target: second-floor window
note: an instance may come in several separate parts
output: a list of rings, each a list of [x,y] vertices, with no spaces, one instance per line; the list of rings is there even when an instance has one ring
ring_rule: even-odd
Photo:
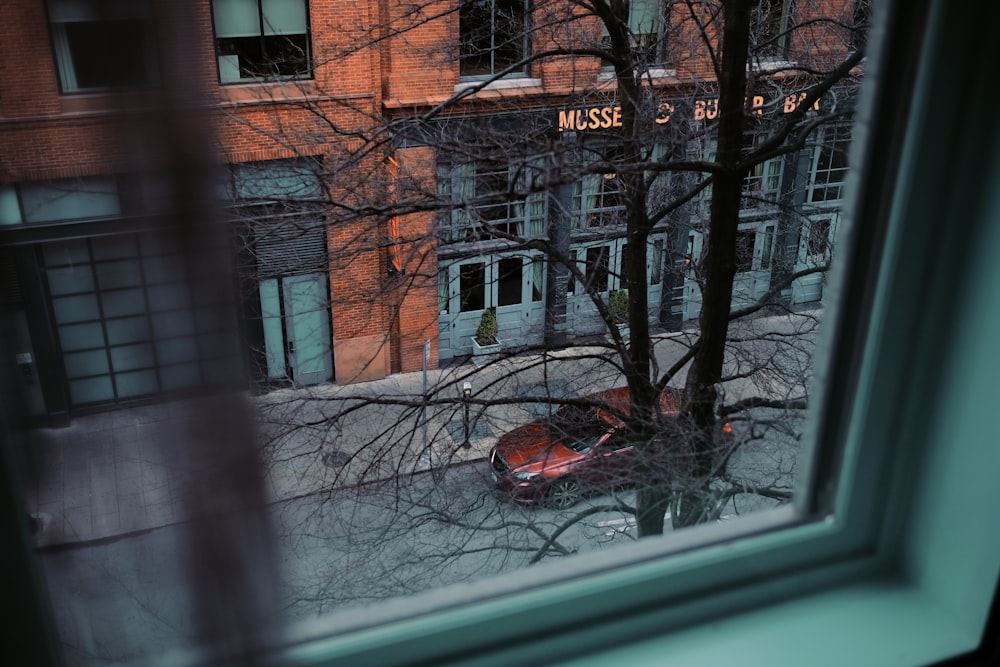
[[[790,32],[794,10],[794,0],[757,0],[751,10],[751,54],[755,59],[766,60],[785,60],[789,57]]]
[[[518,161],[511,162],[503,158],[483,158],[476,161],[443,167],[438,180],[439,194],[453,203],[456,207],[442,226],[441,237],[445,243],[469,242],[514,236],[539,236],[544,232],[545,209],[545,193],[524,194],[524,190],[536,175],[536,168]]]
[[[307,0],[212,0],[220,83],[233,83],[300,78],[308,78],[311,74]]]
[[[47,3],[56,63],[62,92],[83,92],[147,87],[156,83],[158,77],[151,3],[147,0],[124,2],[108,0],[51,0]]]
[[[808,201],[814,203],[840,200],[843,195],[843,190],[848,168],[847,156],[851,138],[851,125],[844,123],[825,126],[818,135],[818,142],[814,149],[813,159],[810,170]]]
[[[523,61],[526,53],[527,28],[526,0],[463,0],[460,6],[459,24],[460,32],[460,75],[465,76],[488,76],[495,75]],[[514,70],[520,74],[526,70],[522,64]]]
[[[664,28],[665,22],[661,7],[662,3],[657,0],[632,0],[629,12],[629,40],[635,64],[647,67],[662,63],[665,57],[664,40]],[[606,47],[610,45],[610,40],[605,27],[603,40]]]
[[[756,207],[775,203],[780,192],[781,180],[784,162],[781,156],[768,159],[758,163],[751,167],[744,182],[744,197],[743,206],[748,207]],[[744,135],[744,150],[749,153],[756,149],[768,138],[765,134],[750,134]]]
[[[586,173],[577,185],[579,193],[575,208],[581,213],[575,224],[578,229],[611,226],[626,223],[624,184],[614,165],[623,161],[623,151],[617,147],[606,147],[599,152],[595,152],[589,156],[589,161],[598,167],[604,165],[599,173]]]

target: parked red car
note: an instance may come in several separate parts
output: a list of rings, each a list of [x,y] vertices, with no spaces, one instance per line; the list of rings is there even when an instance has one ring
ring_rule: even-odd
[[[535,503],[543,501],[556,508],[569,507],[587,494],[625,486],[635,479],[636,452],[619,415],[628,415],[630,403],[628,388],[619,388],[589,395],[584,399],[593,405],[567,404],[558,409],[550,418],[540,419],[515,429],[500,438],[490,454],[489,460],[496,486],[518,502]],[[667,390],[660,397],[660,410],[666,416],[676,415],[680,408],[680,393],[675,390]],[[732,430],[727,422],[722,427],[723,436],[732,439]]]

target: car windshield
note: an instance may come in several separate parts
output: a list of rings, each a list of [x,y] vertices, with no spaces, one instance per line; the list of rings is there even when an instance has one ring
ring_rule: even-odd
[[[586,453],[592,448],[601,435],[607,431],[609,425],[598,413],[595,408],[589,406],[565,405],[556,412],[549,421],[550,432],[554,438],[559,440],[563,445],[580,453]]]

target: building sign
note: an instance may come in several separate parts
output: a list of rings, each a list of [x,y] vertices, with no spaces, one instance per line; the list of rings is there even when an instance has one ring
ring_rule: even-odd
[[[558,131],[589,131],[621,127],[622,123],[620,105],[607,105],[598,107],[560,110],[558,114]],[[719,98],[695,100],[691,112],[691,119],[695,121],[712,120],[718,116]],[[661,125],[668,123],[676,114],[678,105],[668,102],[661,102],[657,108],[655,123]],[[807,93],[787,95],[783,100],[782,113],[789,113],[797,108],[806,97]],[[759,115],[763,114],[764,97],[757,95],[751,99],[751,112]],[[819,100],[816,100],[813,109],[819,110]]]

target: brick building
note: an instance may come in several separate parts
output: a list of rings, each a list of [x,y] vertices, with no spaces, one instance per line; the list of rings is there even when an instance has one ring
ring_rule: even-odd
[[[0,243],[4,266],[4,303],[12,315],[11,350],[22,371],[31,414],[62,422],[71,415],[249,374],[260,385],[358,381],[421,368],[429,342],[431,364],[470,354],[472,334],[485,308],[497,313],[501,338],[525,346],[561,343],[604,327],[590,297],[624,289],[629,252],[622,225],[621,156],[614,151],[621,122],[613,69],[589,52],[611,43],[600,21],[556,0],[402,3],[380,0],[192,0],[185,2],[90,0],[8,0],[0,8]],[[734,301],[749,302],[767,292],[774,279],[828,258],[836,224],[849,133],[845,122],[823,123],[799,149],[782,153],[751,169],[740,241],[743,253]],[[635,0],[627,23],[642,85],[652,101],[645,124],[649,160],[712,159],[715,77],[695,19],[676,3]],[[760,92],[747,97],[761,130],[797,107],[810,85],[793,67],[821,67],[853,51],[860,9],[853,0],[776,1],[757,4],[755,57]],[[647,272],[651,320],[671,328],[698,314],[697,275],[706,197],[701,196],[660,221],[649,237]],[[846,120],[854,82],[850,77],[816,103],[816,112]],[[821,299],[821,273],[794,280],[781,295],[787,304]],[[233,294],[216,286],[210,268],[239,277]],[[695,183],[671,177],[661,195]],[[566,262],[540,250],[545,240]]]

